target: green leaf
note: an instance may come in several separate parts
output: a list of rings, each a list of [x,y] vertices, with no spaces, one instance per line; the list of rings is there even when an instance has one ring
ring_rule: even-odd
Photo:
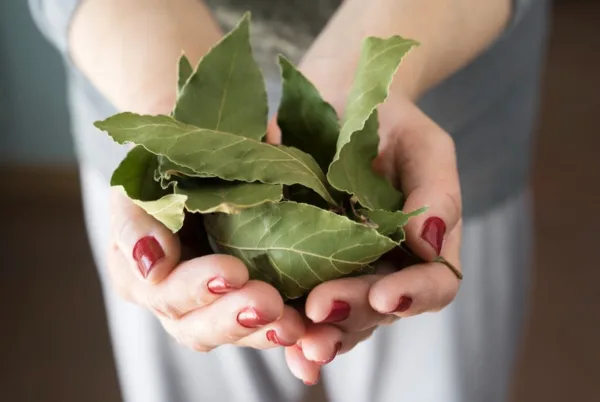
[[[327,173],[328,180],[334,188],[354,195],[363,206],[369,209],[397,210],[401,206],[403,198],[402,194],[394,188],[390,182],[373,171],[371,164],[376,155],[379,142],[376,108],[387,99],[390,84],[395,73],[403,58],[418,42],[394,36],[388,39],[369,37],[364,42],[355,80],[348,99],[337,144],[337,151]]]
[[[246,263],[250,271],[251,277],[271,283],[288,299],[300,297],[320,283],[347,275],[360,269],[364,269],[388,251],[397,246],[393,241],[367,226],[355,222],[347,218],[313,206],[288,202],[264,204],[244,211],[235,215],[217,214],[205,216],[205,226],[215,252],[223,252],[237,257]]]
[[[281,69],[283,88],[282,99],[278,111],[278,125],[282,133],[282,143],[299,149],[312,155],[322,169],[326,171],[336,152],[336,145],[340,129],[337,115],[333,107],[323,100],[315,86],[309,81],[284,57],[280,57],[279,62]]]
[[[393,212],[382,210],[359,210],[358,213],[368,218],[371,223],[377,225],[376,230],[383,235],[390,235],[396,232],[398,228],[401,228],[406,225],[411,218],[420,215],[428,209],[424,207],[411,212],[397,211]]]
[[[175,233],[183,226],[184,216],[184,206],[187,196],[180,194],[168,194],[154,179],[154,174],[158,165],[156,156],[140,146],[136,146],[129,152],[114,172],[111,178],[110,186],[121,187],[127,197]]]
[[[135,204],[139,206],[169,229],[174,233],[178,232],[183,226],[185,216],[184,207],[187,198],[185,195],[177,194],[168,194],[155,201],[144,201],[132,200]]]
[[[268,202],[279,202],[282,198],[282,186],[278,185],[255,183],[250,183],[228,182],[218,179],[205,179],[201,180],[194,180],[180,181],[175,187],[175,193],[186,196],[187,200],[185,205],[187,210],[194,213],[205,213],[221,212],[231,214]]]
[[[189,78],[182,89],[173,113],[176,120],[202,128],[226,132],[258,140],[262,139],[266,132],[268,111],[267,97],[264,80],[257,64],[253,58],[249,35],[249,23],[250,17],[247,13],[233,30],[226,35],[202,58],[196,70]]]
[[[187,167],[179,165],[173,162],[167,158],[161,155],[162,156],[158,156],[159,160],[158,172],[163,179],[170,180],[172,176],[181,177],[188,177],[207,178],[214,177],[214,175],[199,173]]]
[[[122,113],[96,123],[96,127],[107,132],[119,144],[130,142],[141,145],[151,152],[166,157],[176,164],[189,168],[198,173],[216,176],[229,181],[261,182],[271,184],[301,184],[314,190],[332,205],[336,205],[336,201],[329,192],[325,176],[313,158],[309,155],[295,148],[268,144],[224,132],[199,128],[181,123],[168,116],[142,116],[131,113]]]
[[[187,57],[183,53],[180,57],[178,67],[178,97],[181,96],[182,91],[187,81],[193,72],[193,68]]]
[[[127,154],[113,173],[110,182],[110,186],[120,186],[124,187],[126,193],[129,198],[142,201],[153,201],[166,194],[154,179],[154,173],[158,166],[156,155],[149,152],[141,146],[134,146]]]

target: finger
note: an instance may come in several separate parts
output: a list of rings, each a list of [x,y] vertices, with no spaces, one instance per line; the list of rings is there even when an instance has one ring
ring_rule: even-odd
[[[276,116],[269,121],[267,128],[266,141],[267,142],[273,144],[280,144],[282,139],[281,131],[277,123],[277,121]]]
[[[223,344],[232,344],[282,317],[283,313],[283,301],[280,295],[272,286],[260,281],[249,281],[243,288],[224,295],[209,306],[193,311],[177,320],[161,318],[164,327],[178,342],[196,351],[209,351]]]
[[[332,362],[336,356],[347,352],[354,348],[357,344],[371,336],[377,326],[374,326],[361,331],[347,333],[333,326],[317,324],[318,325],[309,325],[305,334],[299,342],[298,345],[306,359],[322,366]]]
[[[399,129],[395,128],[386,136],[386,146],[380,158],[391,162],[392,170],[397,172],[397,181],[407,197],[402,210],[412,212],[425,206],[429,207],[425,213],[412,218],[406,226],[406,240],[412,251],[425,260],[432,261],[441,254],[445,238],[452,231],[459,221],[462,213],[460,187],[454,142],[452,138],[419,110],[413,106],[410,119],[421,123],[408,127],[404,124],[398,124],[393,127],[407,127]]]
[[[398,316],[405,317],[431,311],[439,311],[450,303],[455,298],[459,288],[460,281],[449,267],[439,262],[431,262],[411,266],[389,275],[383,277],[373,284],[369,292],[369,301],[372,307],[381,313],[394,314]],[[459,261],[461,231],[460,226],[448,236],[446,252],[450,260]]]
[[[213,255],[202,257],[187,261],[181,264],[163,281],[155,285],[142,282],[137,278],[132,270],[127,269],[128,261],[118,247],[112,247],[109,253],[108,275],[114,288],[121,298],[148,308],[157,315],[165,318],[176,319],[193,310],[209,305],[223,295],[241,288],[248,280],[248,272],[244,264],[234,257],[223,255]]]
[[[157,283],[164,279],[179,261],[181,249],[178,237],[158,221],[135,204],[125,196],[120,188],[111,188],[111,195],[112,220],[111,228],[113,240],[126,258],[128,265],[138,278],[151,283]]]
[[[332,361],[342,349],[344,332],[338,327],[328,324],[309,324],[305,333],[298,343],[298,347],[302,350],[305,358],[310,361],[322,365],[326,364]]]
[[[291,372],[294,376],[302,381],[307,385],[311,386],[318,383],[320,375],[321,365],[306,359],[301,349],[297,346],[285,347],[285,354],[286,362]]]
[[[371,307],[368,297],[370,288],[380,277],[376,275],[367,275],[359,277],[338,279],[323,283],[314,288],[308,295],[305,306],[305,315],[315,323],[332,323],[347,332],[360,331],[375,326],[386,317]]]
[[[246,266],[238,259],[233,256],[213,254],[180,263],[175,270],[161,282],[155,285],[143,283],[135,283],[141,289],[136,293],[140,303],[148,307],[156,313],[172,319],[177,319],[193,310],[210,305],[216,300],[226,294],[241,288],[249,281],[249,275]]]
[[[265,349],[280,346],[286,347],[295,345],[298,340],[303,336],[306,330],[305,324],[301,316],[297,310],[289,306],[284,306],[283,316],[275,322],[264,327],[250,335],[239,340],[236,344],[240,346],[252,347],[258,349]]]

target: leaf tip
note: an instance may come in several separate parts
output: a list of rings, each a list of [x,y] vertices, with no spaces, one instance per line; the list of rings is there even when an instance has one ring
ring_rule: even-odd
[[[232,32],[237,30],[242,29],[245,31],[249,32],[251,20],[252,16],[251,11],[246,11],[242,16],[239,21],[235,28],[232,31]]]

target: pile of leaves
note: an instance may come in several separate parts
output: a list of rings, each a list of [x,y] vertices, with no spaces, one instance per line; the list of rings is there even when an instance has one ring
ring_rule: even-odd
[[[112,175],[111,186],[120,186],[128,197],[174,232],[178,232],[189,214],[201,214],[212,251],[236,256],[246,263],[251,277],[273,284],[287,300],[298,298],[320,283],[344,276],[369,272],[379,257],[402,245],[404,238],[403,227],[411,217],[423,211],[402,212],[403,195],[387,180],[371,169],[379,144],[377,107],[386,99],[392,78],[403,58],[418,43],[396,36],[385,39],[370,37],[364,41],[354,83],[341,119],[313,85],[285,57],[279,57],[284,92],[276,118],[282,133],[282,145],[265,143],[268,114],[268,103],[263,77],[253,57],[250,41],[250,15],[246,16],[203,57],[195,69],[184,55],[180,57],[177,102],[170,116],[121,113],[94,124],[120,144],[131,143],[135,145]]]

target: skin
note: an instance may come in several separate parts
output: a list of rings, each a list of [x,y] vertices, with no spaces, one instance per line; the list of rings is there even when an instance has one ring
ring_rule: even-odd
[[[379,325],[389,325],[398,318],[444,309],[455,297],[461,283],[445,265],[433,262],[413,266],[397,272],[391,267],[375,275],[331,281],[315,288],[308,297],[303,317],[297,310],[285,305],[275,289],[264,283],[249,280],[245,265],[231,256],[213,255],[182,261],[179,238],[115,190],[112,196],[112,234],[107,268],[115,290],[126,300],[146,307],[156,314],[167,331],[182,344],[197,351],[207,352],[225,343],[264,349],[279,346],[267,338],[267,331],[274,330],[285,349],[288,366],[296,377],[309,384],[317,383],[323,361],[330,361],[338,353],[345,353],[370,336]],[[467,64],[488,47],[501,34],[510,16],[510,0],[370,0],[346,0],[302,60],[300,68],[341,115],[352,80],[362,39],[371,35],[385,37],[396,34],[419,40],[422,45],[410,53],[395,76],[388,101],[380,109],[380,154],[374,168],[400,186],[407,196],[406,211],[429,205],[427,213],[411,220],[407,228],[407,242],[413,251],[426,261],[433,261],[437,256],[436,250],[421,237],[425,222],[432,217],[440,218],[446,225],[441,255],[460,269],[461,201],[454,145],[450,136],[419,110],[415,102],[421,95]],[[175,100],[176,64],[182,49],[194,65],[222,34],[206,7],[197,0],[88,0],[83,3],[73,21],[70,33],[70,51],[73,61],[90,80],[118,109],[142,113],[169,113]],[[131,253],[139,239],[151,235],[159,242],[165,254],[145,279],[140,273]],[[350,303],[349,317],[338,323],[321,324],[336,300]],[[237,313],[251,306],[266,323],[256,328],[246,328],[236,321]],[[222,278],[231,286],[225,294],[212,294],[206,285],[213,278]],[[413,299],[410,307],[401,313],[393,312],[402,296]],[[267,137],[273,142],[278,141],[279,131],[272,120]]]

